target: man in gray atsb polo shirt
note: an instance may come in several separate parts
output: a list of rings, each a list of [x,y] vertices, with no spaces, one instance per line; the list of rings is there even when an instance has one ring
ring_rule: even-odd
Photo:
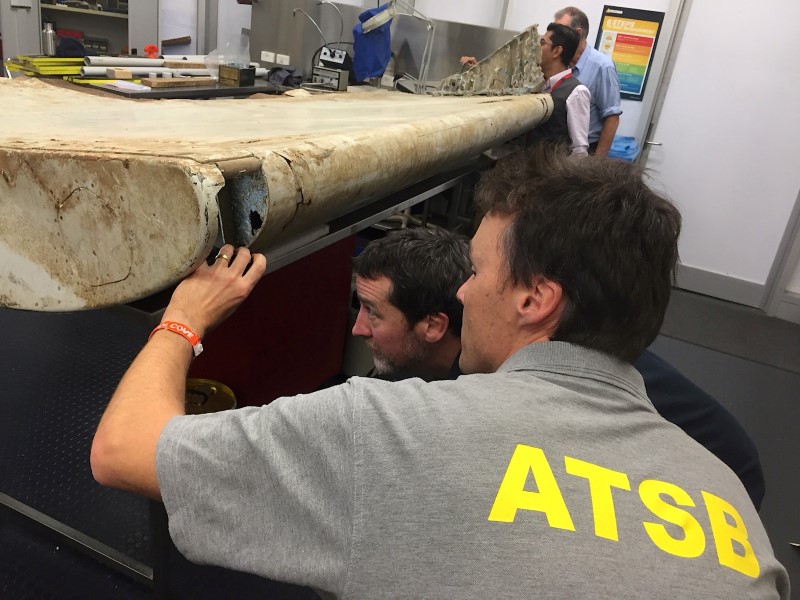
[[[647,400],[642,380],[630,364],[657,334],[668,301],[681,219],[675,208],[644,185],[640,171],[628,163],[592,158],[567,161],[541,155],[501,162],[483,178],[478,197],[487,214],[472,242],[473,274],[457,293],[464,306],[460,367],[468,376],[432,383],[411,379],[396,383],[360,378],[315,394],[280,399],[267,406],[202,416],[183,417],[185,375],[199,338],[244,300],[265,269],[265,258],[241,249],[224,246],[214,266],[202,266],[178,286],[157,330],[124,377],[100,423],[92,450],[92,466],[98,482],[164,499],[172,537],[188,558],[307,585],[342,598],[789,598],[788,579],[740,482],[720,461],[659,416]]]
[[[456,291],[471,273],[467,241],[459,236],[437,229],[401,229],[369,243],[353,262],[356,292],[360,307],[351,335],[363,338],[373,357],[374,368],[367,375],[393,381],[417,376],[427,381],[457,378],[462,374],[458,367],[463,306],[455,301]],[[660,415],[683,430],[722,460],[739,476],[756,508],[760,507],[765,491],[765,482],[756,446],[734,416],[719,402],[685,377],[672,366],[648,349],[632,363],[642,376],[649,399]]]

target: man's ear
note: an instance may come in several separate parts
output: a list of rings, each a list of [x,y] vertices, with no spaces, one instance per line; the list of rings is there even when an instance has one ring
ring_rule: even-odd
[[[560,59],[560,58],[563,53],[563,47],[561,46],[552,46],[552,51],[554,58]]]
[[[440,312],[428,315],[419,321],[415,327],[424,340],[429,343],[435,343],[441,340],[446,334],[449,328],[449,318],[444,312]]]
[[[541,276],[535,279],[531,287],[520,291],[517,300],[517,311],[520,324],[524,326],[544,326],[550,329],[555,330],[563,308],[563,290],[561,284]]]

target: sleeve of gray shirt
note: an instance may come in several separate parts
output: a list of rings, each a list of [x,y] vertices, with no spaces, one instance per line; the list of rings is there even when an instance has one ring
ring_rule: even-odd
[[[158,482],[169,517],[170,534],[181,552],[190,560],[254,573],[272,579],[307,585],[339,595],[345,587],[351,546],[353,501],[353,412],[352,385],[348,383],[313,394],[279,399],[268,405],[199,416],[171,418],[160,438],[157,451]]]

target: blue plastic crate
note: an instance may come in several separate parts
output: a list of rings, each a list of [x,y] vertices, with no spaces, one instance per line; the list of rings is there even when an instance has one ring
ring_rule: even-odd
[[[628,162],[634,162],[638,155],[640,150],[638,142],[631,136],[616,136],[613,141],[609,153],[608,157],[624,160]]]

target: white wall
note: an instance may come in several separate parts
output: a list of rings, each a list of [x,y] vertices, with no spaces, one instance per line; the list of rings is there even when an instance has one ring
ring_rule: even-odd
[[[161,54],[196,54],[197,42],[197,0],[159,0],[159,43],[164,40],[186,36],[191,36],[192,40],[190,44],[178,46],[171,46],[161,49]]]
[[[501,28],[502,8],[505,0],[459,0],[458,2],[438,0],[407,0],[408,4],[413,5],[417,10],[428,18],[488,27]],[[367,8],[373,8],[386,1],[377,2],[373,0],[335,0],[336,3]]]
[[[781,15],[769,23],[769,60],[751,41],[758,35],[753,28],[752,15],[746,11],[726,9],[721,2],[694,0],[683,35],[659,122],[652,137],[663,145],[651,150],[647,165],[681,208],[684,219],[680,250],[683,265],[761,286],[766,282],[800,189],[800,120],[797,116],[797,99],[800,94],[800,81],[782,57],[793,56],[796,45],[795,25],[800,19],[800,4],[795,0],[762,0],[758,8],[759,15]]]
[[[159,7],[159,40],[190,35],[192,38],[192,44],[185,46],[169,47],[161,51],[170,54],[197,54],[197,0],[160,0]],[[217,40],[210,40],[210,49],[223,49],[228,42],[238,43],[242,28],[249,29],[251,24],[251,5],[238,4],[235,0],[220,0],[218,7]]]
[[[214,48],[223,49],[227,43],[238,43],[242,28],[250,29],[251,23],[251,6],[236,3],[235,0],[221,0],[218,6],[218,15],[217,38]]]
[[[800,187],[800,171],[796,163],[800,154],[800,119],[795,116],[800,80],[787,70],[785,60],[767,60],[751,44],[742,42],[753,35],[752,16],[745,11],[735,10],[720,0],[692,0],[684,35],[678,42],[677,60],[668,88],[659,126],[650,138],[665,145],[651,150],[647,166],[654,171],[656,183],[678,203],[685,219],[681,242],[681,262],[702,276],[707,273],[717,280],[709,289],[689,288],[745,303],[758,304]],[[794,56],[794,25],[800,18],[800,3],[795,0],[765,0],[758,8],[759,14],[779,14],[782,18],[770,21],[770,57]],[[535,22],[542,27],[552,20],[554,12],[565,5],[564,0],[510,0],[506,27],[517,31]],[[624,100],[619,135],[630,135],[645,128],[647,118],[642,103]],[[578,3],[590,19],[589,43],[593,42],[605,0],[583,0]],[[641,0],[635,4],[613,3],[642,9],[668,12],[669,0]],[[738,289],[728,293],[728,283],[717,289],[721,277],[748,291],[740,298]],[[789,284],[789,290],[800,291],[800,267]],[[658,41],[661,50],[668,41],[664,35]],[[652,76],[648,81],[648,91],[656,83]]]
[[[467,24],[497,28],[502,28],[501,18],[504,0],[461,0],[457,2],[444,2],[440,0],[416,0],[415,6],[417,10],[429,18]]]

